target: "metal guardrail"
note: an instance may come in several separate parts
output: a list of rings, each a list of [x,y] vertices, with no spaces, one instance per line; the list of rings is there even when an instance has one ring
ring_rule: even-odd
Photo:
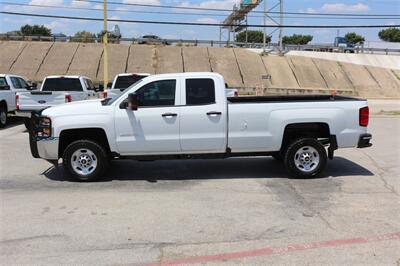
[[[263,43],[228,42],[227,41],[209,40],[177,39],[162,39],[152,40],[140,38],[109,38],[109,43],[138,43],[159,44],[163,44],[179,46],[185,46],[232,47],[252,48],[263,49]],[[288,44],[284,45],[284,52],[295,50],[302,51],[340,52],[345,53],[345,52],[364,53],[372,54],[376,53],[381,54],[396,54],[400,55],[400,49],[363,47],[363,45],[358,45],[352,48],[342,47],[337,47],[330,44],[319,44],[293,45]],[[28,36],[18,35],[0,34],[0,40],[23,41],[39,41],[62,42],[76,42],[97,43],[101,43],[101,38],[79,38],[72,36]],[[268,43],[266,47],[268,53],[279,52],[279,43]]]

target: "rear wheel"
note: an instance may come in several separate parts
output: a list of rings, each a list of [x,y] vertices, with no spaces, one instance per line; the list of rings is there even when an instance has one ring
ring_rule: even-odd
[[[0,128],[2,128],[6,126],[8,118],[7,115],[7,110],[4,106],[0,106]]]
[[[95,142],[88,140],[79,140],[70,144],[65,150],[63,156],[63,161],[64,169],[67,175],[73,178],[78,181],[94,181],[102,177],[108,167],[109,163],[108,157],[106,152],[103,147]]]
[[[315,139],[311,138],[302,138],[294,141],[290,144],[286,150],[284,158],[284,162],[287,169],[291,176],[298,178],[309,178],[316,177],[322,172],[326,165],[327,159],[326,151],[323,145]]]

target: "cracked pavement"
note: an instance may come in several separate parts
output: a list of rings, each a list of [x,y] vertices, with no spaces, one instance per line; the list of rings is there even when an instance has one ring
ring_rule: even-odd
[[[400,260],[400,239],[357,244],[332,246],[289,253],[270,254],[253,252],[254,256],[231,256],[233,259],[210,261],[205,256],[258,249],[268,247],[285,247],[292,244],[311,243],[319,241],[375,236],[400,232],[400,117],[377,116],[371,118],[369,130],[373,135],[373,147],[366,149],[345,149],[337,151],[334,160],[330,161],[322,178],[305,180],[289,178],[281,164],[269,157],[214,160],[163,161],[153,162],[118,161],[113,163],[113,169],[104,181],[93,183],[73,183],[63,175],[62,169],[55,169],[45,161],[32,158],[29,151],[28,137],[21,122],[15,119],[8,128],[0,131],[0,197],[1,201],[0,240],[0,260],[3,265],[22,264],[36,264],[141,265],[162,263],[202,255],[204,260],[195,264],[221,265],[316,264],[342,264],[397,265]]]

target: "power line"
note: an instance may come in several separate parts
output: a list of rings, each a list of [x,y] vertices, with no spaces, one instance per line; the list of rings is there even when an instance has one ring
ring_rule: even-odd
[[[327,25],[266,25],[252,24],[248,24],[247,27],[264,28],[326,28],[381,28],[400,27],[400,24],[396,25]],[[219,23],[207,23],[187,22],[165,21],[157,21],[137,20],[115,19],[107,19],[111,22],[130,23],[154,24],[165,25],[170,25],[193,26],[215,26],[219,27],[228,25]],[[6,11],[0,11],[1,14],[21,16],[42,17],[48,18],[67,19],[75,20],[98,21],[103,21],[103,18],[83,17],[66,16],[56,15],[37,14],[31,13],[10,12]],[[232,24],[231,26],[243,26],[238,24]]]
[[[112,9],[108,9],[108,11],[115,12],[135,13],[154,14],[176,15],[205,16],[226,17],[226,15],[220,14],[205,13],[179,12],[168,12],[158,11],[128,10]],[[37,7],[41,8],[62,9],[81,10],[90,11],[94,11],[103,12],[102,8],[77,7],[69,6],[54,6],[50,5],[30,4],[19,3],[5,2],[0,2],[0,4],[15,6]],[[354,19],[358,20],[365,19],[376,19],[380,20],[385,19],[400,19],[400,17],[370,17],[372,18],[366,17],[337,17],[311,16],[313,17],[305,16],[291,16],[285,18],[288,19],[346,19]],[[265,16],[249,15],[248,18],[262,18]],[[279,16],[269,16],[275,18],[279,18]]]
[[[158,8],[174,9],[197,10],[210,11],[229,12],[233,11],[230,9],[218,9],[214,8],[194,7],[181,6],[161,5],[144,4],[132,3],[125,3],[119,2],[107,1],[108,4],[113,5],[137,6],[141,7]],[[283,12],[283,14],[288,15],[302,15],[313,16],[317,15],[326,16],[358,16],[375,17],[379,16],[380,17],[400,17],[400,14],[359,14],[349,13],[345,14],[341,13],[318,13],[296,12]],[[104,1],[96,0],[74,0],[76,1],[92,3],[97,3],[102,4]],[[272,14],[280,14],[282,13],[273,11],[269,11],[265,13]],[[251,11],[254,13],[260,13],[264,14],[264,11]]]

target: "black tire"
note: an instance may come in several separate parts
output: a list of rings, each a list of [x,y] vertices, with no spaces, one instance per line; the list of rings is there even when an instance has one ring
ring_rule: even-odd
[[[7,110],[6,107],[2,106],[0,106],[0,128],[4,128],[6,126],[8,118]]]
[[[25,127],[29,132],[31,128],[31,122],[29,118],[24,118],[24,123]]]
[[[271,156],[277,161],[281,162],[283,161],[283,157],[281,153],[282,152],[274,152]]]
[[[285,166],[290,175],[295,178],[314,178],[319,176],[324,169],[326,165],[327,161],[327,156],[326,151],[323,145],[315,139],[311,138],[302,138],[294,141],[287,148],[284,156],[284,160]]]
[[[107,153],[103,147],[97,143],[93,141],[89,140],[79,140],[75,141],[68,145],[63,154],[63,164],[65,173],[70,177],[78,181],[85,182],[95,181],[101,178],[106,171],[109,165],[109,159]],[[80,163],[77,159],[76,153],[80,153],[83,151],[82,156],[86,156],[87,154],[94,154],[96,159],[93,157],[88,156],[92,163],[96,162],[96,166],[92,169],[86,174],[79,173],[77,168],[74,169],[73,160],[73,155],[75,158],[75,163]],[[80,169],[85,169],[90,167],[83,167]],[[84,151],[86,151],[86,155]]]

